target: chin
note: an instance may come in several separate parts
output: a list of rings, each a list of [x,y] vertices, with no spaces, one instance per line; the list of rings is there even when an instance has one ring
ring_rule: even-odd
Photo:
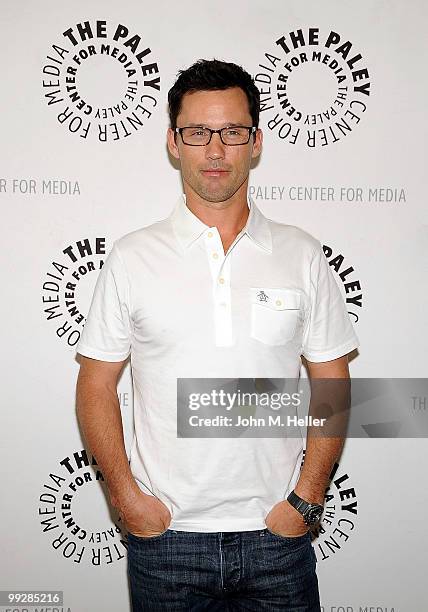
[[[220,204],[229,200],[236,192],[236,190],[233,190],[218,192],[207,191],[202,189],[195,192],[203,199],[211,203],[216,203]]]
[[[229,200],[231,196],[229,195],[215,195],[208,194],[204,195],[200,195],[204,200],[209,202],[213,204],[221,204],[225,203]],[[221,207],[220,205],[219,208]]]

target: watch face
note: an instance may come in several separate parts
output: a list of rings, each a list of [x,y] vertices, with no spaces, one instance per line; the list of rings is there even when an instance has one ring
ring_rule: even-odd
[[[314,507],[309,508],[307,512],[305,514],[305,521],[308,525],[312,525],[318,522],[320,519],[323,512],[323,507],[318,506],[314,506]]]

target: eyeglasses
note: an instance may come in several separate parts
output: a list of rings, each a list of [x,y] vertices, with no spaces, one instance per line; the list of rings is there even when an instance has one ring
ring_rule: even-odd
[[[201,126],[196,126],[192,127],[185,127],[175,128],[175,132],[180,134],[184,144],[192,146],[205,146],[209,144],[214,133],[218,133],[223,144],[230,146],[243,145],[248,143],[251,135],[255,133],[257,129],[256,127],[240,126],[232,126],[226,127],[216,130]]]

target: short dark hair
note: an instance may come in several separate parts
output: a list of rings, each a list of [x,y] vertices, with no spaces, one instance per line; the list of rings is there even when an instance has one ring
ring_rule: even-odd
[[[247,97],[253,126],[258,127],[259,121],[260,94],[251,75],[240,66],[234,63],[217,60],[208,60],[200,59],[188,68],[178,72],[178,77],[168,93],[168,99],[169,115],[171,128],[175,130],[178,115],[181,109],[182,99],[185,94],[198,91],[223,90],[234,87],[242,88]]]

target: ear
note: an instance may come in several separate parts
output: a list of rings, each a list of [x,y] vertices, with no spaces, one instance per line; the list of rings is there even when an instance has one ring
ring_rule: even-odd
[[[261,152],[262,148],[263,138],[263,134],[262,129],[258,128],[253,138],[252,157],[253,158],[255,158],[259,156]]]
[[[167,141],[168,149],[170,153],[174,158],[179,159],[180,157],[179,150],[175,140],[175,137],[176,133],[170,128],[168,128],[167,133]]]

